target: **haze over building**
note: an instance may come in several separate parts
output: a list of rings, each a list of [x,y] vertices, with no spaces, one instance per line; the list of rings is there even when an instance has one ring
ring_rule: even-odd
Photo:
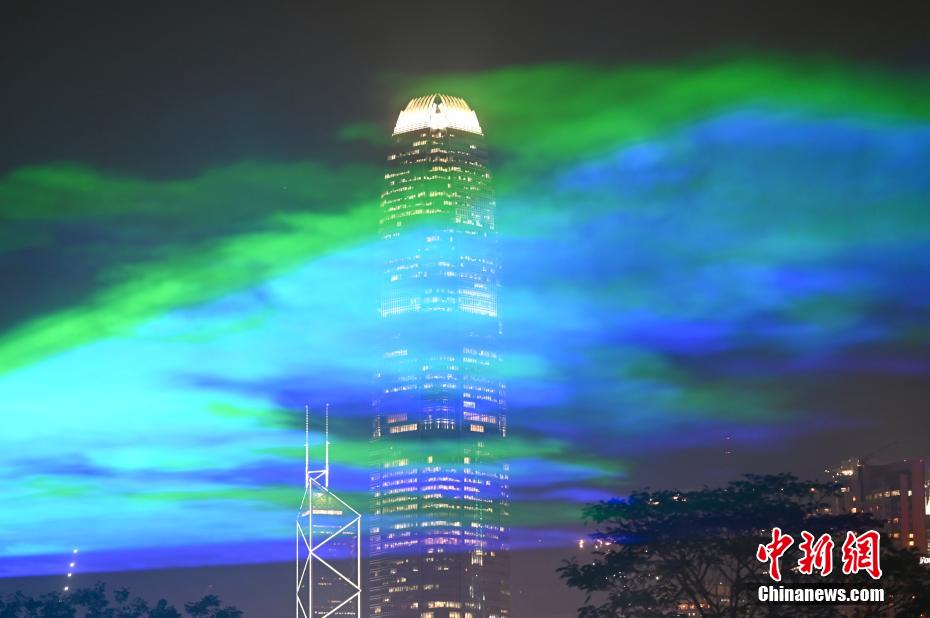
[[[370,536],[369,606],[372,616],[434,618],[497,618],[509,615],[509,568],[506,539],[509,481],[502,450],[506,434],[504,387],[500,377],[498,347],[501,328],[498,301],[500,277],[494,226],[494,199],[484,136],[476,114],[465,101],[442,93],[412,99],[400,114],[393,133],[393,148],[388,157],[380,220],[384,267],[380,306],[384,337],[373,434],[372,513]]]

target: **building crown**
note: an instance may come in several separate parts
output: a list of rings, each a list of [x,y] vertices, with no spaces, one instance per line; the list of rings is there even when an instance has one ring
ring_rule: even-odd
[[[444,129],[451,128],[482,135],[483,133],[475,113],[462,98],[436,93],[429,95],[413,98],[400,113],[392,135],[423,129]]]

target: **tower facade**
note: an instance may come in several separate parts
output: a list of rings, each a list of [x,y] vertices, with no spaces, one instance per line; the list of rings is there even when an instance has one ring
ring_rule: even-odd
[[[495,204],[484,136],[475,113],[462,98],[433,94],[411,100],[400,114],[393,133],[393,147],[387,159],[380,223],[383,275],[380,306],[383,337],[372,443],[369,614],[385,618],[498,618],[509,615],[509,565],[506,536],[510,484],[502,450],[506,439],[505,388],[500,377],[498,347],[501,325],[498,302],[500,279],[494,220]]]

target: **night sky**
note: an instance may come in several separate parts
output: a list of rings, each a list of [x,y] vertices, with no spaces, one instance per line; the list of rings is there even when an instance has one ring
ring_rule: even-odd
[[[552,573],[582,534],[580,506],[642,487],[690,487],[719,483],[745,472],[789,471],[812,478],[847,457],[925,457],[930,436],[930,295],[930,9],[880,10],[829,3],[781,3],[769,12],[747,3],[570,4],[548,12],[531,3],[381,4],[338,8],[325,3],[216,4],[22,3],[1,8],[0,192],[0,578],[0,590],[58,588],[72,546],[83,549],[77,584],[102,578],[180,602],[212,589],[253,616],[280,616],[290,609],[292,520],[300,498],[304,402],[333,402],[335,477],[359,505],[365,501],[364,453],[371,425],[372,334],[377,326],[376,224],[384,153],[396,113],[411,96],[438,91],[464,97],[478,113],[491,150],[504,266],[502,306],[514,492],[515,616],[568,616],[579,601]]]

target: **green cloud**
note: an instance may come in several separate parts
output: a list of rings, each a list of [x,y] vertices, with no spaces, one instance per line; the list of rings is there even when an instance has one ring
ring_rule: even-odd
[[[71,347],[122,333],[140,321],[170,310],[203,302],[281,273],[312,258],[370,240],[377,223],[377,192],[365,190],[363,200],[357,188],[369,184],[368,170],[357,168],[330,168],[314,165],[233,168],[205,174],[198,179],[176,183],[118,179],[71,168],[54,167],[29,174],[29,190],[18,173],[0,181],[0,199],[17,206],[3,211],[19,217],[49,218],[59,212],[66,218],[80,212],[87,217],[102,218],[100,226],[120,225],[113,213],[144,211],[163,201],[173,213],[159,212],[160,224],[148,228],[146,242],[156,243],[148,257],[124,261],[119,258],[132,249],[114,244],[112,259],[99,273],[97,290],[82,303],[30,320],[0,337],[0,371],[7,371]],[[179,242],[174,232],[190,225],[185,213],[221,223],[232,213],[265,209],[261,215],[253,213],[255,230]],[[47,189],[58,196],[52,203],[42,197],[16,199],[15,195],[44,195]],[[112,200],[107,205],[92,206],[92,196],[100,186],[99,201]],[[117,241],[128,244],[135,239],[120,236]],[[222,203],[229,204],[229,213],[219,212]],[[235,170],[250,172],[241,176]]]
[[[832,59],[757,56],[722,60],[711,59],[679,64],[606,67],[578,64],[556,64],[508,67],[479,73],[456,73],[406,80],[397,101],[426,92],[440,91],[464,97],[476,111],[495,152],[504,152],[502,170],[508,181],[533,180],[530,171],[596,156],[624,145],[647,139],[739,106],[769,106],[822,116],[850,117],[865,114],[888,120],[930,119],[930,77],[922,73],[871,70]]]

